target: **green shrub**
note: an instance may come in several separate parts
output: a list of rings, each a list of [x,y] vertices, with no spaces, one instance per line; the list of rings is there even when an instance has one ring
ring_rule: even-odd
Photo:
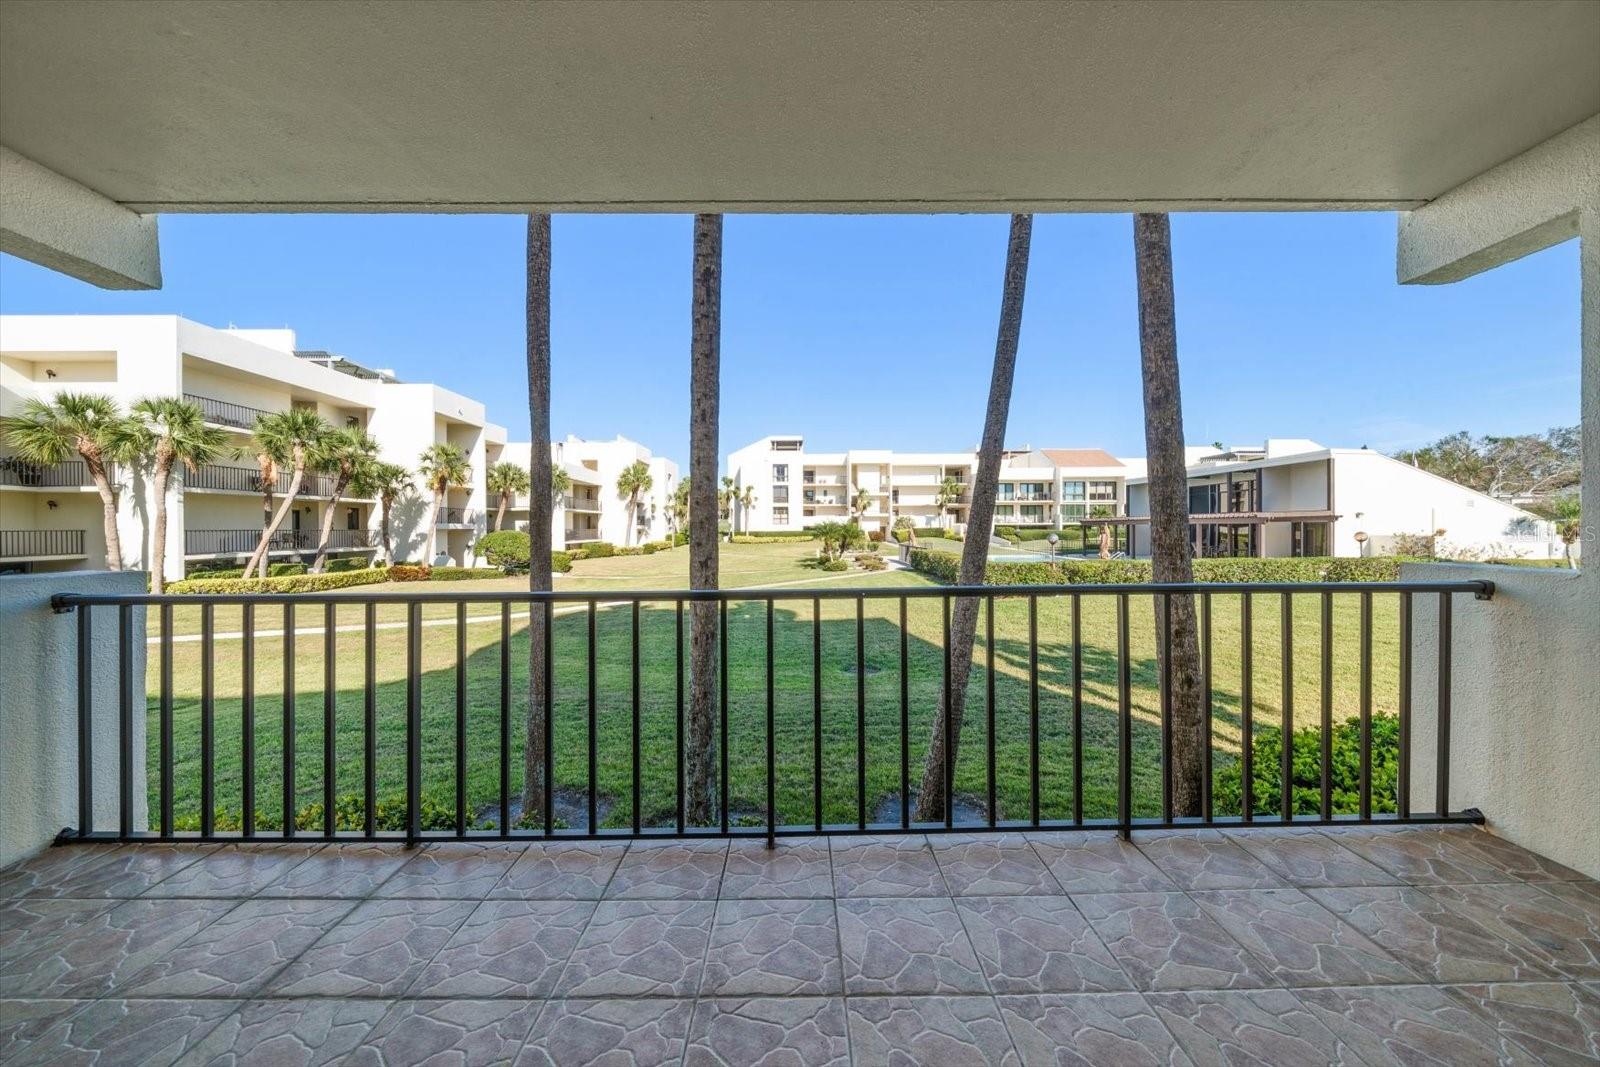
[[[641,546],[643,553],[647,555],[656,553],[662,551],[669,550],[672,546],[672,542],[665,540],[656,540],[645,543]]]
[[[420,796],[419,817],[420,830],[428,831],[446,831],[455,829],[454,804],[428,792]],[[377,831],[398,832],[407,830],[405,798],[403,793],[377,799],[374,808],[374,826]],[[336,798],[334,812],[336,829],[343,831],[359,831],[364,829],[364,805],[362,797],[356,794],[345,794]],[[324,828],[324,807],[319,800],[298,809],[294,820],[297,830],[316,831]],[[275,805],[256,810],[255,822],[257,831],[281,832],[282,828],[282,809]],[[213,815],[216,831],[232,834],[242,829],[242,813],[236,809],[218,808]],[[199,814],[177,816],[174,820],[174,829],[183,832],[199,831],[200,825]]]
[[[551,555],[552,571],[556,573],[566,573],[572,571],[572,554],[564,551],[552,550]]]
[[[843,559],[836,559],[834,560],[828,560],[820,564],[819,569],[828,572],[842,572],[849,569],[849,562]]]
[[[1209,583],[1291,582],[1386,582],[1398,580],[1400,560],[1393,557],[1337,558],[1318,557],[1266,558],[1241,557],[1200,559],[1193,562],[1194,580]],[[990,561],[986,569],[986,584],[1001,585],[1145,584],[1152,581],[1151,561],[1140,559],[1114,560],[1070,560],[1022,562]],[[946,584],[956,584],[960,558],[954,553],[915,549],[911,553],[912,568]]]
[[[614,556],[617,552],[616,546],[606,541],[594,541],[585,545],[583,550],[586,558],[596,559]]]
[[[507,574],[524,572],[528,569],[531,551],[528,532],[513,530],[503,530],[484,535],[476,542],[476,551],[493,566],[501,568]]]
[[[689,533],[685,530],[676,532],[673,536],[672,540],[675,547],[688,545],[689,541]]]
[[[282,562],[269,564],[267,577],[277,577],[306,574],[309,570],[306,564],[298,562]]]
[[[445,581],[468,580],[486,577],[484,571],[474,568],[466,567],[442,566],[431,568],[428,578],[429,581]]]
[[[731,539],[732,543],[745,544],[770,544],[810,542],[816,540],[816,536],[809,534],[773,535],[759,536],[743,534],[735,535]]]
[[[220,567],[201,564],[188,569],[185,576],[186,579],[202,578],[211,579],[240,578],[244,576],[244,567]]]
[[[617,546],[611,554],[615,556],[639,556],[645,554],[642,545],[638,546]]]
[[[326,564],[325,569],[328,573],[367,569],[375,564],[363,556],[347,556],[343,557],[331,557]]]
[[[429,580],[432,569],[428,564],[407,564],[396,564],[388,569],[388,575],[391,580],[399,582],[413,582]]]
[[[887,565],[882,556],[869,553],[861,553],[854,556],[855,562],[867,571],[884,571]]]
[[[390,571],[375,568],[364,569],[314,575],[306,574],[261,578],[194,578],[172,583],[166,588],[169,593],[179,594],[219,595],[249,593],[279,593],[318,592],[388,581]]]
[[[1331,782],[1332,807],[1335,813],[1354,813],[1359,810],[1360,720],[1354,717],[1334,725],[1332,741]],[[1371,778],[1372,810],[1376,813],[1396,812],[1398,757],[1398,718],[1378,713],[1372,717]],[[1275,815],[1281,812],[1280,774],[1282,729],[1259,722],[1254,729],[1252,772],[1252,807],[1255,814]],[[1294,730],[1291,782],[1293,812],[1298,815],[1320,814],[1321,750],[1320,727],[1305,727]],[[1213,786],[1213,809],[1220,814],[1240,812],[1242,800],[1242,767],[1235,761],[1217,771]]]
[[[1016,537],[1019,542],[1040,541],[1046,540],[1053,531],[1047,527],[1029,527],[1016,530]]]
[[[756,540],[817,540],[817,535],[810,530],[804,529],[800,530],[788,529],[786,530],[773,530],[741,531],[740,537]]]

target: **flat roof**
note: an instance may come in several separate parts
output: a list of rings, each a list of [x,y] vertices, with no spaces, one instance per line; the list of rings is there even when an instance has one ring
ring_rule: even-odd
[[[1359,3],[1143,2],[947,3],[922,0],[857,5],[703,0],[594,4],[189,2],[10,0],[0,5],[0,144],[139,212],[344,210],[463,211],[579,210],[868,211],[1215,209],[1416,206],[1600,111],[1600,4],[1587,0],[1367,0]]]

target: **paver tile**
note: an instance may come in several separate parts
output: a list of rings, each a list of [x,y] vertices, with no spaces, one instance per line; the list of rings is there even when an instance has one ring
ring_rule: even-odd
[[[702,996],[841,994],[843,989],[838,930],[833,900],[724,900],[718,904],[700,989]]]
[[[807,1067],[850,1067],[846,1014],[843,1001],[837,998],[786,997],[742,999],[703,999],[695,1006],[683,1067],[736,1067],[792,1064]]]
[[[695,1002],[685,999],[631,998],[547,1001],[531,1035],[515,1061],[514,1067],[663,1067],[680,1064]]]
[[[991,987],[996,994],[1132,990],[1130,980],[1071,901],[1065,897],[977,897],[957,899],[956,906]]]
[[[847,994],[920,994],[985,993],[989,991],[979,963],[953,902],[947,898],[879,898],[839,900],[837,908]]]
[[[716,905],[709,901],[627,901],[601,901],[559,979],[555,995],[563,997],[670,996],[694,996],[699,986]]]
[[[1091,894],[1072,898],[1093,929],[1140,990],[1176,990],[1267,987],[1276,984],[1267,968],[1233,939],[1188,896],[1181,893],[1144,893],[1136,894]]]
[[[409,997],[542,997],[550,994],[596,908],[592,901],[526,901],[494,900],[482,902],[419,974],[405,994]]]
[[[944,996],[898,997],[852,998],[847,1005],[850,1046],[855,1067],[910,1067],[924,1065],[944,1067],[1013,1067],[1020,1063],[997,1004],[989,996]]]

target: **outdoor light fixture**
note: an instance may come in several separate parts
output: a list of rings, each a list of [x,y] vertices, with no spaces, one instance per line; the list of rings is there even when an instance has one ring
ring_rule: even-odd
[[[1059,534],[1053,531],[1048,534],[1046,539],[1050,546],[1052,558],[1056,554],[1057,546],[1060,539]]]
[[[50,499],[46,501],[46,503],[49,510],[56,510],[59,506],[57,500]]]
[[[1368,535],[1363,531],[1358,531],[1354,534],[1354,538],[1360,547],[1360,555],[1365,556],[1365,547],[1368,540]]]

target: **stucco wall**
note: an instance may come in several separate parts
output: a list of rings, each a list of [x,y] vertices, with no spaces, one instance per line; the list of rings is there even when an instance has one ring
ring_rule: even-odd
[[[1594,791],[1600,779],[1600,742],[1595,733],[1600,710],[1600,673],[1594,669],[1594,653],[1600,646],[1600,610],[1580,573],[1565,570],[1467,564],[1417,564],[1402,566],[1403,580],[1455,580],[1489,578],[1497,584],[1494,599],[1485,603],[1464,595],[1453,598],[1450,757],[1450,807],[1482,809],[1491,831],[1595,877],[1600,877],[1600,806]],[[1415,811],[1433,811],[1436,787],[1438,614],[1436,597],[1418,596],[1414,621],[1412,806]]]
[[[0,812],[0,867],[46,847],[59,831],[77,825],[77,615],[54,613],[49,606],[53,593],[140,593],[146,588],[144,572],[69,572],[0,577],[0,632],[5,635],[4,654],[0,656]],[[101,607],[92,614],[94,791],[96,827],[115,830],[118,820],[118,656],[117,611]],[[135,829],[146,827],[144,680],[145,676],[145,622],[142,612],[135,612],[132,641],[136,701],[133,732]]]

